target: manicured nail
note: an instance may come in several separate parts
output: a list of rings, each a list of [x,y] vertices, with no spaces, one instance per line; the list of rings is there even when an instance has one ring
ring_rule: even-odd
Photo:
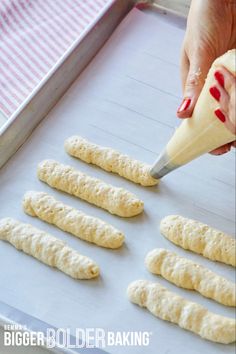
[[[213,87],[210,87],[209,91],[212,96],[218,101],[219,101],[221,95],[220,92],[216,86],[211,86]]]
[[[229,152],[231,150],[231,146],[230,145],[226,145],[228,146],[224,147],[224,150],[223,150],[216,155],[222,155]]]
[[[226,120],[225,116],[220,109],[216,109],[214,112],[217,117],[220,121],[224,123]]]
[[[215,78],[220,85],[221,86],[224,88],[224,78],[223,74],[219,71],[216,71],[214,75]]]
[[[134,6],[138,9],[141,10],[146,10],[149,5],[149,4],[145,2],[143,3],[138,3]]]
[[[220,151],[222,152],[218,152],[216,155],[218,156],[223,155],[229,151]]]
[[[187,110],[188,106],[189,107],[191,103],[191,99],[189,98],[184,98],[182,102],[177,111],[179,113],[184,111]]]

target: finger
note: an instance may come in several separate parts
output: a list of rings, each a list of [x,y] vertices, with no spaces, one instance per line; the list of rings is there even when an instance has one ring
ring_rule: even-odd
[[[200,51],[194,54],[190,59],[190,63],[189,70],[186,80],[184,90],[184,97],[183,101],[178,109],[177,114],[179,118],[184,118],[191,117],[194,108],[203,86],[208,72],[214,59],[210,56],[205,52],[201,54]]]
[[[216,101],[220,103],[220,108],[226,112],[228,112],[228,110],[229,102],[230,98],[228,94],[224,88],[217,83],[219,82],[215,82],[215,84],[210,87],[209,91],[211,95]]]
[[[184,90],[187,78],[189,71],[189,60],[183,45],[183,47],[181,53],[181,57],[180,66],[181,74],[182,90],[184,93]]]
[[[234,134],[236,134],[236,108],[235,110],[236,102],[236,88],[235,90],[236,84],[236,76],[234,75],[224,67],[220,67],[215,74],[215,76],[216,80],[220,83],[218,79],[220,74],[223,79],[223,90],[227,93],[229,97],[228,108],[228,118],[229,118],[226,123],[229,130]]]
[[[233,143],[230,143],[226,144],[210,152],[210,154],[215,155],[221,155],[226,153],[230,151],[232,144]]]
[[[235,75],[234,75],[224,67],[222,66],[221,65],[217,71],[216,71],[215,75],[215,79],[218,81],[219,85],[223,87],[229,95],[230,95],[235,86],[236,82],[236,78]]]
[[[189,71],[189,61],[183,45],[183,47],[181,55],[181,74],[182,90],[184,94],[184,92],[186,83]],[[180,106],[177,111],[177,116],[180,118],[187,118],[183,116],[182,115],[182,114],[178,112],[182,110],[181,109]],[[189,100],[184,102],[181,103],[187,105],[188,105]]]
[[[227,87],[229,88],[227,92],[226,87],[226,81],[220,71],[220,81],[219,78],[219,71],[217,71],[217,77],[215,73],[216,80],[214,85],[210,87],[209,91],[212,97],[218,102],[219,102],[219,106],[214,112],[216,116],[217,117],[224,123],[225,123],[227,129],[231,131],[234,135],[236,130],[235,123],[235,103],[236,99],[235,96],[235,92],[233,92],[234,88],[232,89],[231,88],[228,82]],[[227,93],[231,90],[232,90],[231,96]]]

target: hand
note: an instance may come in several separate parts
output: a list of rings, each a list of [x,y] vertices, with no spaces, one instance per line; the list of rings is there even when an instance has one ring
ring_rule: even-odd
[[[205,81],[208,72],[214,60],[228,50],[236,47],[236,0],[192,0],[191,6],[187,23],[187,28],[182,50],[181,61],[181,76],[183,89],[184,99],[177,112],[178,118],[187,118],[191,116],[196,103]],[[226,152],[230,150],[230,144],[227,145],[212,152],[218,154]]]
[[[215,110],[215,114],[218,119],[234,134],[236,134],[236,77],[224,67],[220,67],[215,74],[215,81],[214,85],[209,89],[210,93],[215,99],[215,100],[219,102],[219,107]],[[231,147],[232,146],[236,147],[236,142],[232,142],[225,145],[211,152],[212,154],[219,155],[224,153],[230,151]]]

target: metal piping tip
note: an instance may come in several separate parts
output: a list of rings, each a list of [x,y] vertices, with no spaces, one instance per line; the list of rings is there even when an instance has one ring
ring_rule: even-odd
[[[150,171],[151,176],[156,179],[159,179],[166,175],[180,166],[176,165],[175,165],[169,162],[170,159],[167,154],[165,150],[164,152],[161,153],[156,161],[152,167]]]

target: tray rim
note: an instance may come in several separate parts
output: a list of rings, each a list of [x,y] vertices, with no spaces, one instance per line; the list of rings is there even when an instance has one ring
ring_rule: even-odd
[[[108,3],[99,14],[81,34],[69,47],[59,60],[57,61],[45,76],[40,82],[33,90],[31,94],[27,97],[13,114],[8,118],[6,123],[1,127],[0,128],[0,138],[4,131],[10,127],[12,123],[19,115],[29,103],[38,93],[44,86],[45,84],[53,75],[60,67],[63,62],[72,54],[75,49],[80,43],[87,35],[94,26],[95,25],[99,22],[106,12],[112,5],[117,0],[110,0]]]
[[[46,116],[64,94],[78,76],[84,69],[101,48],[120,22],[136,3],[136,0],[109,0],[108,2],[87,28],[81,34],[72,44],[27,98],[18,108],[14,114],[0,127],[0,169],[10,159],[23,144],[37,126]],[[63,73],[67,73],[65,81],[62,79]],[[80,51],[80,61],[78,61],[78,51]],[[33,113],[34,119],[30,119]],[[100,32],[100,37],[97,36]]]

